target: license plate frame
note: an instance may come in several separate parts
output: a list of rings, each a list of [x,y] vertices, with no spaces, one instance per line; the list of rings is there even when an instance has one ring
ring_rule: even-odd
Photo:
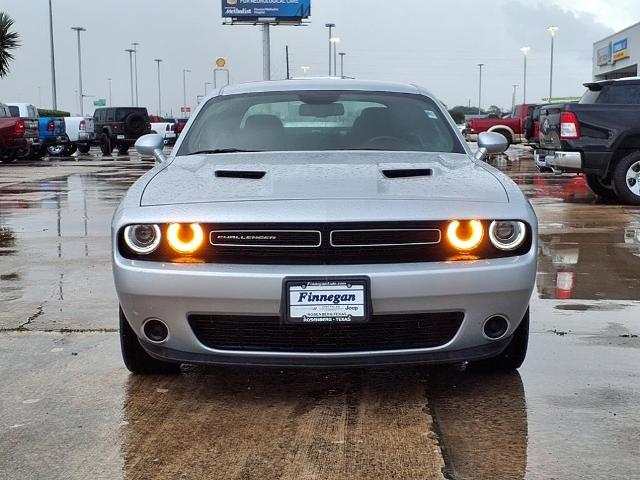
[[[299,277],[295,278],[284,278],[282,293],[281,319],[284,324],[291,325],[347,324],[365,324],[369,322],[372,314],[371,289],[369,277]],[[308,293],[303,300],[309,300],[309,294],[314,294],[313,301],[306,303],[298,301],[292,303],[292,295],[300,297],[300,293]],[[340,295],[342,299],[335,303],[335,295]],[[357,298],[352,301],[352,294]],[[334,296],[329,302],[329,296]],[[316,296],[321,298],[315,301]],[[306,290],[310,288],[315,290]]]

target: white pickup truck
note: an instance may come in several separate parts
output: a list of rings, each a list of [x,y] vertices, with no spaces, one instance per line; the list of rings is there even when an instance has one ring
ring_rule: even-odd
[[[83,154],[88,153],[95,138],[94,125],[93,117],[64,117],[66,132],[69,139],[69,143],[65,145],[59,145],[48,147],[49,154],[53,156],[69,156],[74,154],[76,150]]]
[[[158,134],[162,135],[164,138],[164,145],[170,145],[176,143],[177,136],[175,130],[175,123],[162,121],[163,122],[151,122],[151,131]],[[151,120],[155,120],[159,117],[152,117]]]

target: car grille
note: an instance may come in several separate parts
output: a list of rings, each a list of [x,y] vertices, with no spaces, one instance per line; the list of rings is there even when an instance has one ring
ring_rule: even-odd
[[[370,322],[362,324],[345,324],[341,323],[289,325],[284,324],[279,317],[260,316],[208,315],[189,315],[188,320],[198,340],[207,347],[219,350],[272,352],[326,353],[397,350],[432,348],[444,345],[453,339],[461,326],[464,316],[463,312],[447,312],[397,315],[374,315]]]
[[[441,232],[442,222],[416,223],[360,223],[312,224],[291,224],[225,225],[221,227],[210,225],[211,252],[204,260],[208,262],[251,264],[286,264],[321,265],[406,263],[443,260],[447,253],[441,242]],[[224,241],[217,241],[220,230],[224,230]],[[234,240],[234,235],[245,240],[241,241]],[[272,235],[278,238],[271,240],[266,240]]]

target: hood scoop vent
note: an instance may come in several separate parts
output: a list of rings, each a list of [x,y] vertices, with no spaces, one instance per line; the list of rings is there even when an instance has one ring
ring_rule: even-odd
[[[265,171],[251,171],[229,170],[217,170],[214,175],[218,178],[246,179],[249,180],[259,180],[265,177],[266,173]]]
[[[386,178],[392,179],[407,178],[418,177],[433,176],[433,169],[388,169],[381,171]]]

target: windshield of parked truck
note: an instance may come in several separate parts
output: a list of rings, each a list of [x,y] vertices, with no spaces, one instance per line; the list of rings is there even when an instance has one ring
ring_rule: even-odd
[[[216,153],[221,150],[266,151],[293,151],[372,150],[465,153],[464,149],[443,111],[434,101],[424,96],[381,92],[337,91],[293,91],[225,96],[213,98],[203,108],[194,121],[179,151],[179,156],[203,152]]]

